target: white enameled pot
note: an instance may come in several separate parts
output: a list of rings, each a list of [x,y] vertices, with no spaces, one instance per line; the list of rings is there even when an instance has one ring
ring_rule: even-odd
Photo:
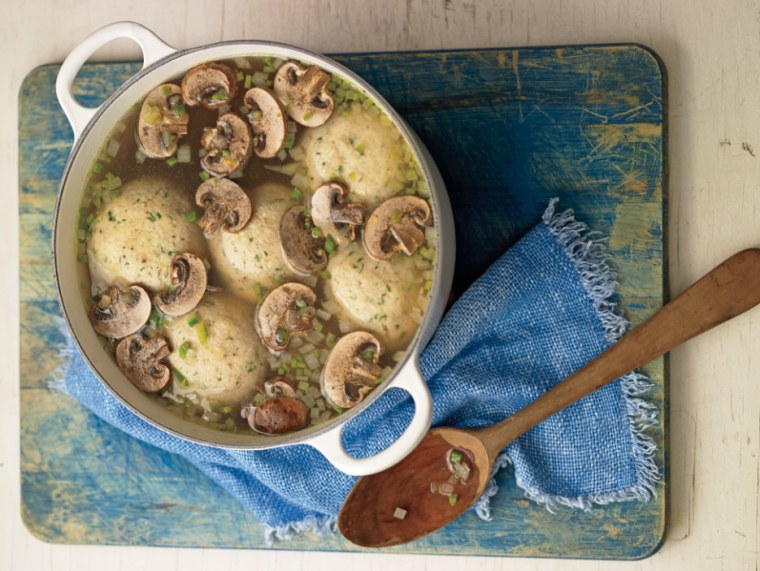
[[[428,342],[443,313],[452,281],[455,255],[455,239],[452,212],[441,175],[423,144],[403,120],[373,88],[351,71],[326,57],[283,44],[255,41],[232,41],[179,51],[166,44],[148,29],[134,22],[119,22],[98,30],[73,50],[61,67],[56,84],[57,97],[74,131],[75,142],[61,182],[55,210],[54,231],[54,266],[58,292],[64,316],[80,351],[96,375],[123,404],[151,424],[178,437],[206,445],[238,449],[260,449],[305,443],[316,448],[338,469],[351,475],[365,475],[383,470],[397,463],[415,447],[429,427],[432,414],[432,400],[419,368],[419,354]],[[181,75],[193,66],[209,60],[227,59],[244,56],[271,56],[314,64],[329,72],[344,76],[363,89],[395,122],[415,153],[431,191],[438,250],[430,302],[416,337],[391,375],[360,404],[327,423],[290,434],[271,436],[222,432],[181,419],[141,392],[124,376],[102,346],[92,327],[79,289],[76,258],[78,217],[88,171],[114,124],[155,86]],[[404,389],[414,398],[415,414],[410,424],[397,441],[378,454],[365,458],[355,458],[347,454],[341,443],[341,434],[346,422],[360,413],[391,387]],[[72,84],[80,68],[97,49],[118,38],[132,39],[142,48],[144,67],[125,83],[98,108],[85,108],[76,101],[72,93]]]

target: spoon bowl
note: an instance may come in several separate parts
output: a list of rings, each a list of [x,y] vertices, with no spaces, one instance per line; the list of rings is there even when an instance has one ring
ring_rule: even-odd
[[[418,539],[446,525],[461,515],[481,497],[490,479],[497,456],[508,444],[537,424],[597,389],[692,338],[744,312],[760,303],[760,249],[748,249],[732,256],[703,277],[634,330],[579,370],[512,416],[493,425],[475,430],[448,428],[433,428],[412,452],[399,463],[384,471],[359,479],[347,497],[338,518],[338,527],[343,536],[354,544],[365,547],[389,547]],[[451,451],[457,451],[470,470],[468,478],[451,478]],[[440,493],[440,483],[448,483],[452,488]]]

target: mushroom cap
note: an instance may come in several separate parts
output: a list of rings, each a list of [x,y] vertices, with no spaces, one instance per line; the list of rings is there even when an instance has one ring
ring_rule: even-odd
[[[255,328],[265,346],[273,353],[278,354],[285,350],[294,336],[300,336],[307,335],[312,329],[312,320],[315,313],[316,294],[309,286],[296,282],[290,282],[281,285],[267,294],[257,308],[255,318]]]
[[[236,171],[245,167],[253,151],[252,136],[247,122],[234,113],[226,113],[217,119],[215,127],[205,128],[200,141],[205,153],[201,159],[201,165],[209,174],[219,177],[227,176]]]
[[[238,233],[220,232],[208,242],[211,263],[217,276],[225,290],[253,304],[258,303],[261,299],[261,293],[296,277],[284,260],[279,235],[279,226],[282,216],[290,206],[291,189],[278,183],[267,183],[256,187],[248,193],[253,205],[253,214],[248,224]]]
[[[190,315],[196,319],[185,317],[170,319],[163,330],[173,349],[169,357],[170,365],[182,374],[186,382],[186,387],[173,382],[172,391],[178,394],[194,393],[200,398],[216,404],[237,406],[251,397],[269,374],[269,367],[266,358],[266,351],[258,339],[251,318],[252,310],[241,310],[239,301],[224,293],[208,293]],[[186,343],[186,350],[179,350]]]
[[[181,93],[185,104],[192,106],[201,105],[210,109],[222,106],[234,98],[237,92],[236,73],[229,67],[221,63],[211,62],[196,66],[186,73],[182,81]],[[223,97],[217,95],[222,91],[227,95]]]
[[[148,321],[151,311],[150,299],[146,291],[138,285],[131,285],[123,292],[117,287],[111,287],[107,291],[93,307],[90,314],[91,323],[96,332],[105,337],[116,339],[121,339],[136,332]]]
[[[293,398],[296,396],[295,390],[289,382],[283,377],[278,377],[264,382],[264,393],[271,398],[283,396]]]
[[[143,338],[142,334],[135,334],[121,340],[116,348],[116,358],[118,367],[135,386],[142,391],[150,393],[156,393],[162,390],[169,382],[171,375],[169,367],[161,361],[169,355],[170,351],[166,339],[160,336],[149,339]]]
[[[343,408],[351,408],[363,400],[366,395],[376,386],[381,373],[381,368],[378,364],[382,349],[379,340],[372,334],[362,331],[355,331],[340,338],[331,351],[323,370],[321,377],[321,388],[323,396],[333,405]]]
[[[274,91],[278,98],[285,100],[288,115],[299,124],[309,127],[316,127],[325,123],[333,113],[334,101],[326,87],[331,78],[330,74],[313,65],[303,68],[295,61],[287,61],[276,72],[273,84]]]
[[[356,240],[356,228],[364,223],[366,215],[366,207],[359,203],[347,203],[349,192],[347,187],[339,182],[329,182],[317,188],[311,198],[310,209],[311,215],[314,225],[318,227],[325,236],[331,235],[339,245]],[[346,225],[340,229],[337,224]]]
[[[204,209],[204,214],[197,222],[198,226],[202,229],[206,238],[211,238],[217,234],[221,227],[228,232],[235,233],[241,231],[250,221],[253,211],[253,206],[248,196],[238,184],[226,178],[220,179],[210,178],[199,185],[195,195],[195,203]]]
[[[190,312],[198,305],[206,291],[207,283],[207,272],[203,259],[189,252],[185,252],[175,256],[172,262],[172,290],[156,295],[154,301],[156,308],[168,315],[175,316],[180,316]]]
[[[245,105],[253,110],[248,117],[252,127],[254,143],[254,153],[261,158],[271,158],[275,156],[283,149],[287,134],[287,128],[286,109],[272,91],[261,87],[255,87],[246,92],[244,99]]]
[[[87,241],[87,252],[93,295],[103,291],[112,285],[138,283],[153,292],[163,291],[172,285],[172,258],[176,252],[191,252],[202,257],[206,255],[206,243],[199,227],[183,217],[194,208],[191,196],[170,179],[151,176],[145,176],[125,183],[120,189],[117,196],[106,198],[91,225],[91,234]]]
[[[366,222],[364,230],[364,243],[368,253],[376,260],[390,260],[397,252],[402,251],[408,255],[412,255],[425,241],[424,226],[429,225],[432,219],[430,206],[426,200],[417,196],[410,195],[396,197],[386,200],[375,209]]]
[[[305,214],[305,208],[302,204],[287,210],[280,221],[279,234],[283,255],[291,270],[300,275],[310,275],[323,270],[327,265],[329,258],[324,248],[325,238],[320,236],[315,236],[311,228],[311,224]]]
[[[295,398],[282,396],[268,399],[256,407],[252,407],[248,410],[247,419],[250,427],[255,431],[266,434],[281,434],[295,431],[307,427],[310,422],[310,412],[306,404]]]
[[[178,103],[181,99],[180,87],[171,83],[160,85],[149,92],[142,104],[138,120],[137,131],[137,137],[140,148],[147,157],[160,159],[169,157],[176,152],[178,140],[188,132],[189,116]]]

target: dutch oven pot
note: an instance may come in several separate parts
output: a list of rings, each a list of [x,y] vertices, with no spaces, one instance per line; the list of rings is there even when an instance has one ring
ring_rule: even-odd
[[[305,443],[316,448],[337,468],[350,475],[364,475],[384,470],[398,462],[415,447],[428,429],[432,414],[432,400],[419,368],[419,354],[430,339],[443,314],[453,275],[455,252],[454,228],[451,208],[441,176],[424,145],[402,119],[374,89],[354,73],[326,57],[283,44],[255,41],[224,42],[198,48],[178,51],[163,42],[147,28],[133,22],[120,22],[98,30],[72,51],[61,67],[56,84],[57,97],[73,129],[75,142],[62,179],[55,210],[54,229],[54,267],[58,292],[64,316],[79,349],[93,371],[115,397],[136,414],[154,426],[182,438],[205,445],[237,449],[260,449]],[[413,150],[430,187],[438,250],[430,301],[416,336],[392,374],[360,404],[326,423],[289,434],[273,436],[221,432],[177,417],[137,389],[121,372],[102,346],[90,323],[78,283],[76,255],[78,214],[88,171],[114,124],[155,86],[181,75],[192,67],[205,61],[257,55],[299,60],[348,78],[367,93],[394,121]],[[396,442],[374,456],[359,459],[348,455],[341,445],[341,433],[347,421],[359,414],[391,387],[404,389],[414,398],[415,414],[410,424]],[[144,67],[125,83],[98,108],[85,108],[76,101],[72,93],[72,84],[80,68],[97,49],[118,38],[131,38],[142,48]]]

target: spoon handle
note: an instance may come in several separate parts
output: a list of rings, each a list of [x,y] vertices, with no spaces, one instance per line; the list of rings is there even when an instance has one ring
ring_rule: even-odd
[[[760,249],[748,249],[732,256],[703,277],[635,329],[579,370],[512,416],[477,432],[493,460],[506,445],[544,420],[597,389],[698,335],[752,308],[760,302]]]

